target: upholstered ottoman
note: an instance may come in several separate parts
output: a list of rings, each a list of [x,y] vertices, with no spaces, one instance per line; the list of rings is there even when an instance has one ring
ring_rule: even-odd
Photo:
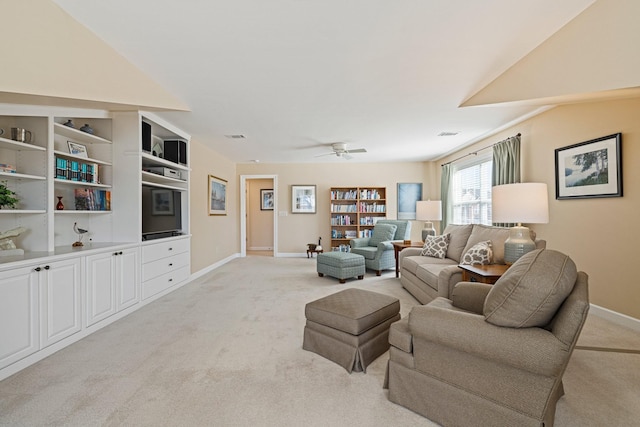
[[[366,290],[350,288],[309,303],[305,307],[306,325],[304,329],[303,349],[314,352],[342,366],[350,373],[354,370],[357,372],[366,371],[366,366],[388,350],[389,346],[388,338],[390,325],[400,319],[400,304],[398,299]]]
[[[355,277],[361,280],[364,278],[365,270],[365,261],[363,256],[346,252],[331,251],[330,252],[318,254],[317,259],[317,271],[319,276],[322,277],[326,274],[332,277],[339,279],[339,283],[345,283],[345,279]]]

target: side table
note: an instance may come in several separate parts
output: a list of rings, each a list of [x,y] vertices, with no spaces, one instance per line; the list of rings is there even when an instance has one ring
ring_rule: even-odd
[[[496,264],[492,264],[488,265],[458,265],[462,270],[462,281],[473,282],[477,282],[487,284],[494,284],[506,271],[509,267],[508,265]]]
[[[397,242],[391,242],[394,248],[394,252],[396,269],[396,278],[399,278],[399,252],[403,249],[410,247],[416,247],[421,248],[424,246],[424,242],[409,242],[399,241]]]

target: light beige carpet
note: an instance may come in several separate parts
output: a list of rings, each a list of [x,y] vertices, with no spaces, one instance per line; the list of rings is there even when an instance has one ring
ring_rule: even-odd
[[[386,391],[382,389],[387,353],[378,359],[363,373],[348,374],[342,367],[301,348],[305,303],[349,287],[357,287],[395,296],[401,300],[403,318],[417,302],[402,287],[391,271],[380,277],[368,272],[363,281],[354,280],[340,286],[335,279],[317,277],[314,259],[253,256],[232,261],[206,276],[172,293],[0,383],[0,425],[21,426],[57,425],[80,426],[106,425],[151,426],[423,426],[434,425],[424,418],[387,400]],[[640,355],[581,350],[575,352],[565,375],[565,396],[559,401],[556,426],[625,426],[640,425]],[[586,346],[603,346],[640,349],[638,334],[597,318],[589,318],[580,343]]]

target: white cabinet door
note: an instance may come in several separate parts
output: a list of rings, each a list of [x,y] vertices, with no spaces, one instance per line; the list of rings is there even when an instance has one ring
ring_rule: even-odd
[[[115,284],[115,271],[116,257],[116,253],[110,252],[87,256],[86,259],[87,274],[86,291],[86,303],[87,327],[116,313]]]
[[[39,349],[38,330],[38,273],[34,272],[32,267],[24,267],[6,271],[0,273],[0,368],[7,366],[33,353]]]
[[[40,303],[40,343],[42,348],[46,347],[81,330],[81,281],[80,270],[81,266],[80,259],[70,259],[43,264],[37,267],[39,271]]]
[[[138,247],[124,250],[118,253],[116,265],[116,282],[117,312],[134,305],[140,301],[140,252]]]
[[[139,302],[140,298],[140,264],[139,247],[122,250],[111,251],[86,257],[87,261],[86,307],[87,321],[88,327],[114,314]]]

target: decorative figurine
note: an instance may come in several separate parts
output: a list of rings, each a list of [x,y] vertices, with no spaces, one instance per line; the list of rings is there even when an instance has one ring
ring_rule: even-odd
[[[62,196],[56,196],[58,199],[58,203],[56,205],[56,209],[59,210],[64,210],[64,204],[62,202]]]
[[[71,128],[75,128],[73,121],[70,119],[68,120],[64,123],[63,124],[63,125]]]
[[[84,235],[88,232],[88,230],[80,228],[76,225],[78,224],[74,222],[73,229],[76,234],[78,234],[78,241],[74,242],[71,246],[76,247],[83,246],[82,240]]]
[[[17,248],[15,244],[11,238],[16,237],[28,230],[24,227],[19,227],[0,233],[0,257],[7,256],[24,255],[24,250]]]

